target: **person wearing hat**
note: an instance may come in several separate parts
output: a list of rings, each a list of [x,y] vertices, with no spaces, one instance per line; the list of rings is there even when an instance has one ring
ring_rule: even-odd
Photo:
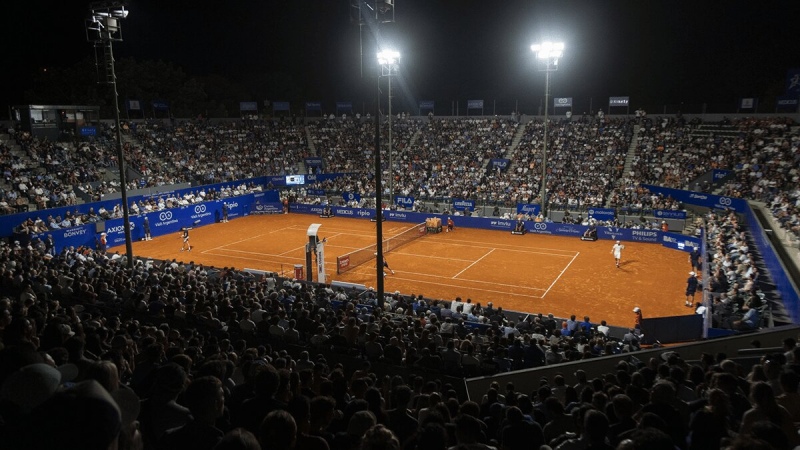
[[[640,308],[638,306],[634,308],[633,309],[633,313],[636,315],[635,320],[635,326],[640,327],[642,322],[643,316]]]
[[[625,246],[621,244],[621,243],[618,239],[612,247],[611,253],[614,255],[616,267],[620,268],[621,253]]]
[[[696,292],[699,286],[699,282],[694,271],[691,271],[687,280],[685,307],[693,307]],[[690,302],[689,298],[690,296],[692,300]]]

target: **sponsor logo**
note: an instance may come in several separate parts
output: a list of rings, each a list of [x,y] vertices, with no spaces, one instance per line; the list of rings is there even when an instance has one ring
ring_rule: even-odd
[[[565,226],[561,225],[563,226],[557,226],[554,231],[557,233],[572,234],[572,235],[579,234],[583,234],[583,230],[573,226]]]
[[[397,197],[397,204],[408,205],[413,205],[414,201],[414,199],[409,197]]]
[[[363,217],[371,216],[373,214],[369,211],[363,210],[359,210],[357,214],[358,216]],[[350,212],[351,214],[353,213],[351,212]]]
[[[589,209],[588,212],[589,215],[593,215],[595,211],[593,209]]]
[[[545,223],[538,222],[533,224],[535,225],[533,226],[534,230],[538,230],[540,231],[547,230],[547,224]]]
[[[632,236],[647,237],[657,237],[658,235],[658,231],[648,231],[636,230],[632,230]]]
[[[678,243],[678,241],[677,239],[666,234],[664,234],[663,239],[664,243],[665,242],[676,244]]]
[[[707,200],[708,198],[708,196],[706,195],[691,193],[689,197],[689,198],[703,200]]]
[[[201,204],[194,207],[194,212],[197,214],[201,214],[206,212],[206,206],[205,204]]]
[[[63,235],[64,238],[69,238],[69,237],[85,235],[87,231],[85,228],[79,228],[77,229],[73,229],[65,231]]]
[[[351,210],[342,209],[337,212],[337,214],[342,215],[353,215],[353,211]]]
[[[159,220],[163,222],[166,221],[171,220],[173,217],[173,215],[171,211],[164,211],[159,214]]]
[[[349,257],[345,257],[347,258],[342,258],[338,260],[338,265],[340,269],[344,269],[348,267],[349,267],[350,263]]]
[[[474,206],[474,202],[466,200],[460,200],[453,203],[454,207],[468,208],[472,208]]]
[[[323,208],[317,207],[313,207],[309,210],[314,213],[321,214],[323,213]]]
[[[228,208],[238,208],[239,206],[237,202],[230,202],[226,204]]]
[[[524,204],[520,206],[520,212],[532,213],[536,213],[538,208],[538,205],[526,204]]]
[[[727,197],[721,197],[719,200],[719,204],[725,206],[731,206],[732,202],[732,199]]]
[[[124,225],[119,225],[117,226],[111,227],[106,230],[106,234],[124,233],[125,229]],[[135,227],[135,224],[131,222],[130,224],[129,222],[129,227],[132,231]]]
[[[562,104],[566,104],[570,101],[569,100],[568,98],[558,98],[557,101],[557,103]]]
[[[406,214],[402,213],[397,213],[393,214],[393,216],[394,218],[405,219],[407,218]]]
[[[660,216],[659,217],[663,216],[663,211],[659,210],[656,212],[656,216]]]

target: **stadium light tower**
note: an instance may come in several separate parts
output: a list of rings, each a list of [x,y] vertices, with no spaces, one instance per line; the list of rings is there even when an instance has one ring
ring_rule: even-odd
[[[392,77],[397,71],[399,66],[400,53],[395,50],[386,49],[381,51],[377,54],[379,64],[381,65],[381,76],[387,77],[388,83],[388,150],[389,182],[389,201],[391,205],[394,201],[393,194],[393,167],[392,154],[393,150],[392,145],[392,83],[391,85]]]
[[[541,199],[541,211],[544,217],[547,217],[547,204],[546,189],[547,167],[548,130],[549,110],[549,94],[550,90],[549,85],[550,77],[550,73],[558,69],[558,60],[562,56],[564,48],[564,43],[546,41],[539,44],[535,44],[531,45],[531,50],[537,55],[537,59],[544,63],[539,67],[546,73],[545,96],[544,140],[542,162],[542,177],[540,197]]]
[[[112,88],[117,142],[117,155],[119,171],[126,251],[128,267],[133,270],[133,257],[126,180],[126,168],[123,151],[121,129],[120,116],[113,50],[113,42],[122,42],[122,28],[121,23],[123,19],[127,18],[129,12],[123,3],[117,2],[100,2],[90,4],[89,17],[85,20],[87,40],[94,44],[95,50],[103,48],[105,74],[104,78],[98,81],[110,84]]]

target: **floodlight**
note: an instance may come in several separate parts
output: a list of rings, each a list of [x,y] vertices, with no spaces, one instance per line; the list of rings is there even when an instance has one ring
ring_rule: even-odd
[[[553,42],[546,41],[540,44],[535,44],[531,45],[531,50],[537,53],[537,57],[541,59],[555,58],[559,58],[562,56],[564,48],[564,43],[560,42],[553,43]]]
[[[397,64],[400,58],[400,53],[395,50],[383,50],[377,54],[378,63],[382,65],[390,65]]]

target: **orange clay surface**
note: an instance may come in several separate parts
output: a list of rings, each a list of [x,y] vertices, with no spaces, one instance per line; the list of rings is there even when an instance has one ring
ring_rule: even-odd
[[[646,318],[689,314],[692,310],[684,306],[686,281],[690,267],[687,254],[655,244],[624,242],[621,268],[616,268],[611,250],[614,241],[585,242],[575,237],[559,237],[530,234],[518,237],[507,232],[460,228],[451,233],[430,234],[386,254],[386,259],[396,274],[385,276],[385,291],[450,300],[458,296],[486,306],[489,301],[508,310],[535,313],[552,313],[559,317],[588,315],[594,323],[605,319],[610,325],[633,326],[632,308],[638,305]],[[192,252],[181,252],[180,232],[132,244],[135,256],[183,261],[219,267],[249,268],[277,272],[292,278],[295,264],[305,264],[306,231],[311,223],[321,223],[319,238],[326,237],[325,262],[329,282],[333,280],[376,286],[377,271],[373,260],[341,275],[336,274],[336,257],[375,243],[376,224],[366,219],[335,218],[325,219],[305,214],[251,216],[193,229],[190,236]],[[388,221],[383,224],[384,237],[390,237],[410,228],[414,224]],[[124,246],[109,250],[124,252]]]

